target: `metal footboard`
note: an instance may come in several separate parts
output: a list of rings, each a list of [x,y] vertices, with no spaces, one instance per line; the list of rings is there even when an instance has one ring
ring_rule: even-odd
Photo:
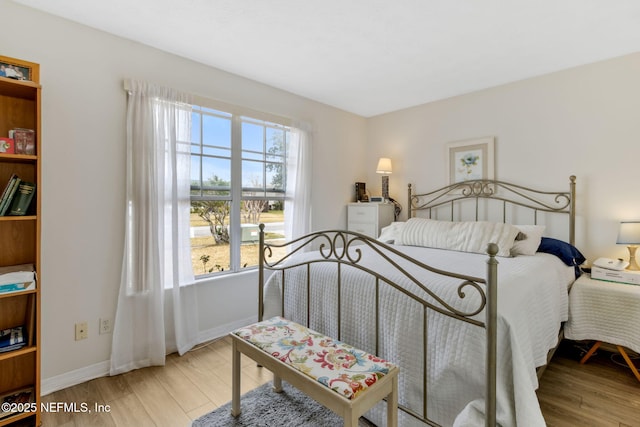
[[[341,230],[330,230],[312,233],[286,243],[265,242],[264,224],[260,224],[259,240],[259,321],[263,320],[264,308],[264,285],[268,274],[282,275],[279,279],[282,287],[282,316],[286,318],[285,305],[285,295],[294,285],[306,288],[306,321],[308,328],[313,315],[314,303],[311,299],[313,284],[311,271],[314,265],[320,263],[335,263],[335,271],[337,295],[337,339],[342,339],[341,318],[343,311],[342,295],[346,287],[345,270],[354,269],[370,274],[374,295],[371,309],[375,311],[375,345],[370,351],[379,355],[380,345],[380,325],[381,293],[398,292],[422,309],[423,345],[423,393],[422,414],[403,405],[398,405],[402,411],[430,425],[440,425],[428,417],[427,400],[427,336],[429,332],[428,315],[432,312],[486,329],[486,387],[485,414],[487,426],[496,426],[497,293],[497,245],[488,244],[487,272],[485,278],[472,277],[449,271],[440,270],[412,258],[392,247],[358,233]],[[418,278],[420,271],[428,271],[439,276],[446,276],[458,280],[457,295],[460,300],[473,296],[473,309],[461,310],[437,294]],[[390,266],[394,277],[401,277],[404,283],[410,283],[415,292],[401,286],[391,277],[381,275],[375,267],[380,263]],[[294,270],[302,284],[287,283],[287,273]],[[376,257],[375,265],[363,260],[364,250]],[[313,249],[313,257],[306,256],[301,262],[298,256]]]

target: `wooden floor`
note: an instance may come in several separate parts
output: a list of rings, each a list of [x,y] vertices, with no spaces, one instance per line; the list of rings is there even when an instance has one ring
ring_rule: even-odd
[[[184,427],[190,426],[191,421],[229,401],[231,397],[231,342],[225,338],[201,347],[181,357],[169,355],[166,366],[143,369],[118,376],[100,378],[53,393],[42,398],[44,402],[87,403],[91,413],[45,413],[42,418],[44,427],[65,426],[108,426],[129,427],[133,426]],[[640,385],[629,369],[611,362],[609,353],[599,351],[585,366],[578,363],[582,353],[566,340],[560,347],[542,378],[538,395],[545,418],[549,426],[597,426],[640,427]],[[254,362],[243,356],[242,393],[270,380],[268,371],[257,368]],[[106,412],[94,412],[95,405],[102,405]]]
[[[99,413],[54,413],[42,414],[43,427],[61,426],[94,427],[102,426],[135,427],[155,426],[160,427],[187,427],[195,419],[230,401],[231,397],[231,343],[228,337],[202,346],[180,357],[175,354],[169,355],[165,366],[146,368],[112,377],[103,377],[56,392],[43,397],[44,402],[87,402],[91,409],[95,404],[110,405],[109,412]],[[257,367],[254,361],[242,355],[242,394],[272,379],[270,372]]]
[[[597,426],[640,427],[640,383],[619,354],[600,350],[582,366],[579,362],[589,346],[564,340],[543,375],[537,394],[547,425],[551,427]],[[640,361],[636,358],[633,363],[640,368]]]

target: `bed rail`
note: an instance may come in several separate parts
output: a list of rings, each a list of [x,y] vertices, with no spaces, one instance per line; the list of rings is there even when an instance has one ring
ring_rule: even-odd
[[[315,232],[285,243],[265,242],[264,224],[259,225],[259,321],[263,321],[264,309],[264,286],[267,273],[281,274],[282,294],[282,316],[286,318],[284,299],[287,289],[285,272],[297,268],[306,269],[306,319],[308,328],[314,304],[310,300],[312,283],[310,270],[314,263],[335,263],[337,272],[337,291],[338,297],[337,320],[338,336],[333,338],[341,339],[342,287],[342,268],[355,268],[371,275],[375,288],[375,349],[370,350],[378,355],[379,337],[380,301],[379,296],[382,290],[399,292],[422,306],[423,317],[422,321],[424,349],[423,359],[423,400],[422,415],[404,405],[399,405],[400,409],[430,425],[439,425],[428,417],[427,402],[427,335],[429,331],[427,321],[429,310],[486,329],[486,387],[485,414],[487,426],[496,426],[496,378],[497,334],[497,245],[489,244],[487,250],[488,255],[486,277],[482,278],[466,276],[454,272],[439,270],[412,258],[390,246],[362,234],[340,230],[331,230]],[[462,300],[474,292],[479,305],[462,311],[432,291],[427,283],[422,283],[417,277],[416,270],[424,270],[459,280],[457,291],[458,298]],[[361,262],[364,247],[391,268],[395,272],[422,291],[414,293],[400,286],[391,279],[378,273],[374,268]],[[311,260],[300,261],[293,256],[312,249],[316,250],[319,255]]]

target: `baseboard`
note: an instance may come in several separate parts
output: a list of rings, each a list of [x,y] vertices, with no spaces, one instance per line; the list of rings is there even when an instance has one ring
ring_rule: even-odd
[[[202,343],[216,339],[222,337],[226,335],[230,332],[241,327],[257,322],[257,315],[251,317],[239,320],[232,322],[207,330],[199,332],[198,337],[198,342]]]
[[[42,379],[41,386],[41,396],[47,395],[56,391],[76,385],[90,380],[108,375],[110,368],[110,361],[106,361],[85,367],[49,378]]]
[[[42,380],[41,385],[41,394],[42,396],[97,378],[109,375],[110,369],[110,360],[102,362]],[[198,332],[198,343],[207,342],[225,336],[231,331],[244,326],[257,322],[257,316],[258,315],[228,323],[208,330]]]

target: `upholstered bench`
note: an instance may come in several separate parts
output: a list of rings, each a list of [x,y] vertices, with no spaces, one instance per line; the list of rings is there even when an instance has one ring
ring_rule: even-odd
[[[282,391],[282,378],[286,381],[334,412],[343,417],[345,426],[357,426],[359,417],[386,397],[387,401],[387,426],[397,426],[397,377],[399,368],[387,361],[280,317],[279,316],[235,330],[231,333],[233,353],[232,406],[232,416],[240,415],[240,354],[243,353],[274,373],[274,389],[278,392]]]

